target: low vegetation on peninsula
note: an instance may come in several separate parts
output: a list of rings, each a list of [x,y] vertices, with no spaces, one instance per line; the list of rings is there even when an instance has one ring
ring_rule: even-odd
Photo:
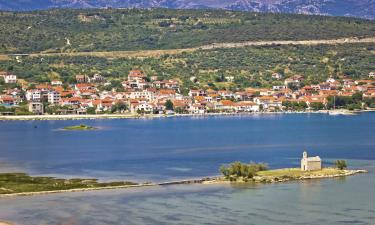
[[[77,130],[77,131],[81,130],[85,131],[83,130],[96,130],[97,128],[83,124],[79,124],[81,125],[71,126],[66,127],[62,128],[65,130],[69,130],[73,131]]]
[[[33,177],[28,175],[24,173],[2,173],[0,176],[0,194],[6,194],[29,193],[36,192],[57,191],[61,191],[77,189],[95,188],[114,187],[119,186],[136,185],[136,183],[130,182],[115,182],[101,183],[94,179],[61,179],[50,177]]]

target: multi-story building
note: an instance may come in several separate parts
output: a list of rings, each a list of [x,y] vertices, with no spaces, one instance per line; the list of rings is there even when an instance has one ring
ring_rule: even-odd
[[[48,102],[52,104],[59,104],[59,103],[61,99],[60,93],[55,91],[52,91],[48,93]]]
[[[40,115],[44,114],[44,107],[43,103],[37,102],[30,102],[29,105],[29,111],[35,114]]]
[[[28,90],[26,93],[26,100],[30,102],[40,102],[42,98],[42,95],[40,90],[34,89],[36,90]]]

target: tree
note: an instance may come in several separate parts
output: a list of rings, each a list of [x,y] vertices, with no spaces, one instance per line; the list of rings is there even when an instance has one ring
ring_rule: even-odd
[[[220,172],[227,178],[232,178],[236,179],[240,177],[241,177],[245,179],[253,178],[259,171],[264,171],[268,169],[267,165],[262,163],[256,164],[258,163],[253,163],[245,164],[238,161],[235,161],[237,162],[231,163],[228,167],[222,166],[220,168]]]
[[[310,104],[310,107],[314,110],[320,110],[324,109],[324,104],[320,102],[314,102]]]
[[[298,84],[293,83],[290,83],[286,86],[288,86],[288,88],[294,91],[298,90],[300,87]]]
[[[336,167],[340,170],[343,170],[347,168],[347,162],[344,160],[337,160],[335,163]]]
[[[127,104],[126,104],[122,102],[117,102],[116,104],[111,107],[111,112],[113,113],[118,112],[122,112],[128,109],[128,108]]]
[[[228,168],[223,165],[221,166],[219,171],[227,178],[229,178],[230,174],[230,172]]]
[[[289,110],[291,106],[291,102],[289,101],[283,101],[282,104],[282,106],[286,108],[288,110]]]
[[[94,107],[91,107],[87,108],[87,114],[96,114],[96,108]]]
[[[361,92],[357,92],[352,95],[353,101],[357,103],[362,101],[363,99],[363,93]]]
[[[67,89],[68,91],[69,85],[70,84],[65,83],[61,86],[64,88],[62,89],[66,91]]]
[[[308,107],[306,102],[300,102],[299,104],[299,108],[302,110],[304,110]]]
[[[166,110],[173,110],[174,108],[173,102],[171,100],[167,100],[165,104]]]

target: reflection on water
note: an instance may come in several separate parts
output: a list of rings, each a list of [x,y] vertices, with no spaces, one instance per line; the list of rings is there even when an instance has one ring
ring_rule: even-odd
[[[0,122],[0,171],[25,171],[35,174],[69,177],[98,177],[104,180],[122,180],[161,181],[216,175],[221,164],[239,160],[247,162],[251,161],[266,162],[273,168],[298,166],[300,154],[305,147],[313,155],[321,155],[325,165],[332,165],[333,160],[339,158],[348,159],[350,166],[357,168],[367,168],[371,173],[340,179],[318,180],[278,184],[234,185],[186,185],[163,187],[149,187],[132,189],[26,197],[8,198],[0,199],[0,218],[24,225],[45,224],[237,224],[375,224],[375,196],[372,191],[375,184],[375,113],[367,113],[352,117],[331,117],[324,115],[285,115],[234,117],[191,118],[143,120],[95,120],[83,121],[87,125],[106,128],[96,132],[60,132],[55,129],[77,124],[77,121],[56,121]]]
[[[80,193],[59,194],[46,196],[20,197],[9,199],[0,199],[0,218],[11,220],[20,224],[303,224],[374,224],[375,217],[373,188],[375,184],[375,177],[372,173],[342,179],[305,181],[280,184],[234,185],[187,185],[163,187],[150,187],[134,189]]]
[[[375,143],[375,113],[366,113],[358,116],[348,117],[343,116],[333,117],[326,115],[274,115],[234,117],[186,118],[170,118],[147,120],[96,120],[74,121],[12,121],[0,122],[0,171],[15,170],[28,172],[34,175],[80,176],[93,177],[108,180],[162,181],[216,175],[221,164],[239,160],[247,162],[252,161],[268,162],[273,168],[298,166],[301,153],[305,148],[313,155],[320,155],[324,160],[340,158],[357,159],[375,159],[374,147]],[[96,127],[104,127],[105,129],[93,131],[60,132],[56,130],[66,126],[76,125],[82,123]]]

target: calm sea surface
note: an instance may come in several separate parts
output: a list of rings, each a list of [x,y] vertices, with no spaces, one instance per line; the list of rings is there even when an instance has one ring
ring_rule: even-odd
[[[254,161],[268,163],[271,168],[292,167],[298,166],[302,151],[306,149],[310,155],[321,155],[326,166],[330,166],[335,159],[347,159],[351,167],[368,169],[371,173],[340,179],[298,182],[270,185],[188,185],[81,193],[62,194],[43,196],[8,198],[0,199],[0,220],[7,220],[21,224],[302,224],[375,224],[375,113],[365,113],[358,116],[333,116],[315,114],[267,115],[234,117],[184,118],[175,118],[144,120],[92,120],[70,121],[14,121],[0,122],[0,172],[23,171],[35,175],[45,175],[63,177],[95,177],[104,180],[163,181],[217,175],[219,165],[237,160],[247,162]],[[97,131],[62,131],[60,128],[81,123],[99,127]]]

